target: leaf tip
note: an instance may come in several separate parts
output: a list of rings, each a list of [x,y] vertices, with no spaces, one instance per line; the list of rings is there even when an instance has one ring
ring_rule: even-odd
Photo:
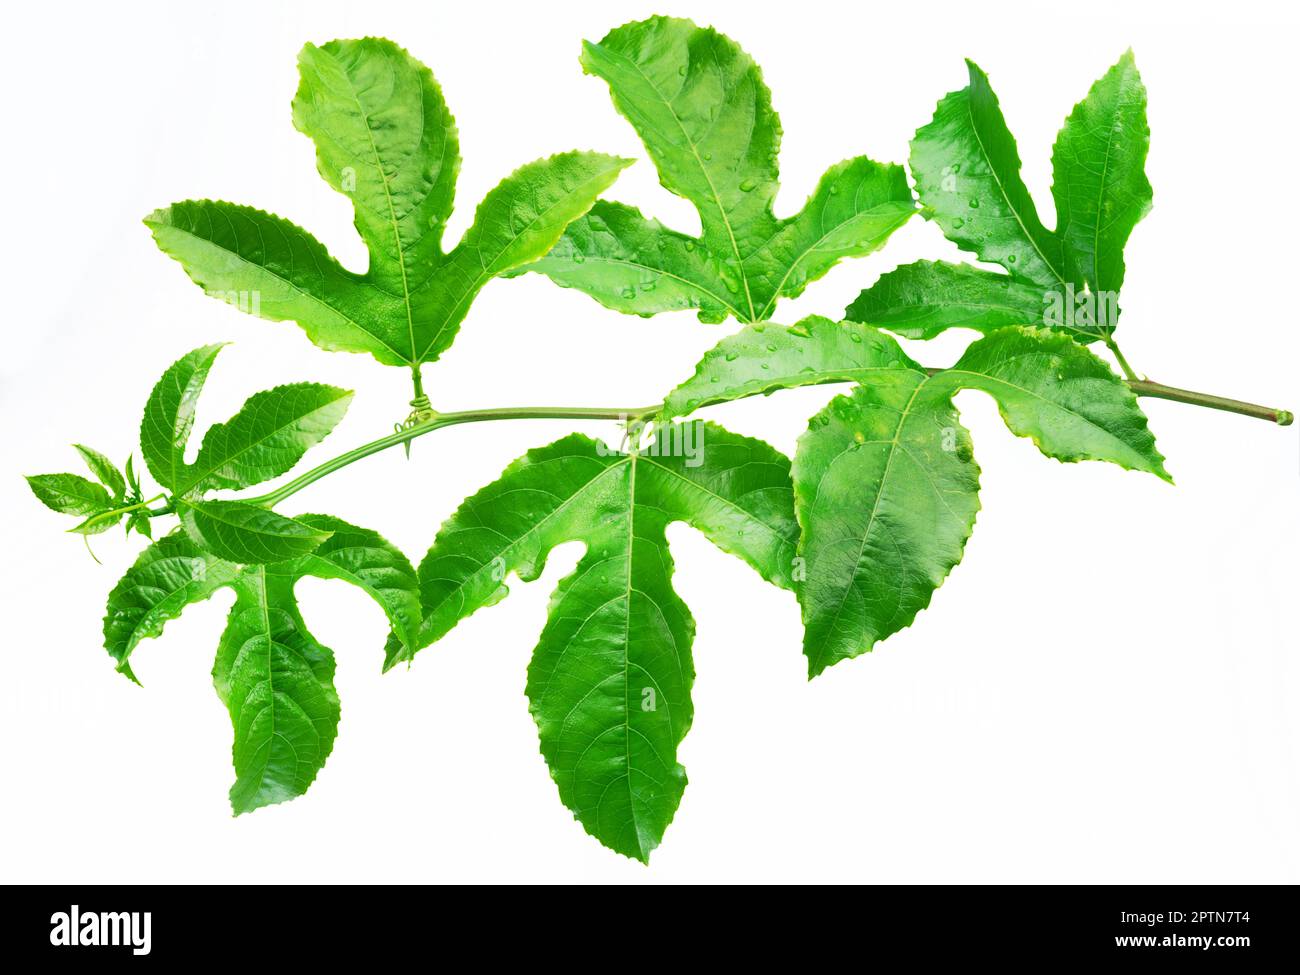
[[[134,673],[127,660],[123,659],[117,665],[116,670],[137,686],[142,687],[142,683]]]

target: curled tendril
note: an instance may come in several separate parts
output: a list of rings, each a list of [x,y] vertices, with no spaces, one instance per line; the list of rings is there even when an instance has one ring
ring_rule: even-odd
[[[428,396],[422,393],[410,401],[411,411],[405,419],[395,424],[393,429],[397,433],[401,433],[433,418],[435,414]],[[407,458],[409,459],[411,446],[410,440],[402,444]]]

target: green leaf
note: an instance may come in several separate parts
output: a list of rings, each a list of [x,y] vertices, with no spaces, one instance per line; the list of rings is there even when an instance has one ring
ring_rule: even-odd
[[[879,164],[862,156],[835,164],[823,177],[800,213],[782,222],[770,241],[745,259],[745,274],[750,283],[750,291],[764,301],[756,316],[760,321],[771,316],[778,297],[798,297],[809,283],[822,277],[843,258],[866,256],[882,247],[892,233],[914,214],[915,208],[904,170],[900,166]]]
[[[1134,227],[1151,209],[1152,189],[1144,170],[1150,139],[1146,113],[1146,93],[1130,49],[1090,90],[1087,97],[1076,105],[1057,138],[1052,156],[1054,182],[1052,192],[1057,212],[1057,234],[1062,240],[1072,279],[1084,283],[1094,293],[1119,293],[1124,277],[1123,249]]]
[[[982,332],[1008,326],[1041,324],[1044,317],[1043,289],[1008,276],[966,265],[922,261],[906,265],[887,273],[849,305],[844,314],[845,319],[872,325],[912,339],[929,339],[950,328],[967,328]]]
[[[910,163],[926,218],[936,221],[948,239],[987,262],[1003,265],[1012,276],[1050,290],[1066,285],[1065,261],[1059,240],[1042,225],[1032,199],[1020,175],[1021,164],[1015,141],[1006,125],[996,97],[982,69],[968,60],[969,86],[941,99],[932,121],[918,130],[911,144]]]
[[[702,422],[661,427],[654,441],[637,453],[623,453],[576,434],[528,453],[508,467],[499,480],[470,497],[444,525],[419,570],[425,619],[420,643],[433,642],[478,608],[498,602],[506,593],[505,576],[512,571],[528,582],[540,576],[550,549],[566,541],[582,541],[587,549],[576,570],[559,584],[529,670],[527,690],[547,761],[564,802],[592,835],[617,852],[644,860],[659,841],[679,803],[686,777],[675,753],[690,724],[693,621],[671,586],[672,563],[664,533],[668,523],[684,520],[778,585],[790,585],[796,529],[791,508],[788,461],[767,445]]]
[[[703,406],[790,387],[849,381],[862,384],[814,416],[796,451],[793,469],[804,579],[798,589],[805,622],[805,649],[812,676],[836,661],[868,651],[874,643],[909,625],[960,557],[978,509],[978,476],[968,434],[959,422],[951,397],[962,388],[980,389],[993,396],[1013,433],[1032,438],[1043,453],[1061,460],[1098,459],[1169,478],[1131,389],[1104,362],[1066,336],[1047,329],[1005,328],[973,344],[954,368],[930,373],[907,357],[894,340],[867,325],[811,317],[789,328],[761,322],[723,340],[704,357],[693,376],[668,395],[664,415],[683,415]]]
[[[114,500],[120,500],[125,496],[126,484],[122,474],[118,469],[106,456],[84,445],[75,444],[74,447],[82,457],[92,473],[108,490]]]
[[[434,361],[449,347],[476,294],[490,279],[542,257],[553,247],[570,221],[586,213],[600,193],[607,189],[632,160],[589,152],[567,152],[522,165],[487,194],[476,210],[474,222],[458,245],[413,296],[419,323],[416,346],[420,361]]]
[[[953,367],[936,376],[933,383],[984,391],[996,400],[1003,418],[1015,435],[1030,437],[1044,454],[1062,461],[1105,460],[1128,469],[1147,472],[1171,482],[1135,394],[1102,360],[1064,335],[1044,329],[1011,328],[999,330],[972,344]]]
[[[126,531],[128,535],[133,530],[146,538],[152,539],[153,533],[150,516],[141,511],[135,511],[127,516]]]
[[[630,161],[595,153],[569,152],[523,166],[491,191],[478,208],[474,224],[455,248],[444,254],[442,236],[451,211],[460,158],[455,122],[429,69],[390,40],[367,38],[306,45],[299,58],[300,83],[293,105],[294,124],[317,144],[317,169],[329,185],[352,198],[357,229],[369,252],[369,265],[364,275],[345,270],[308,232],[284,219],[251,208],[213,201],[186,201],[154,212],[145,219],[161,249],[176,260],[205,291],[259,317],[298,322],[312,342],[324,349],[368,353],[384,364],[413,366],[436,359],[449,347],[477,292],[492,278],[544,255],[570,221],[584,213]]]
[[[143,639],[160,636],[166,622],[178,618],[187,605],[204,600],[220,588],[231,583],[238,571],[235,566],[207,553],[181,532],[177,531],[162,538],[145,550],[109,594],[103,629],[106,649],[116,662],[118,670],[135,680],[129,664],[130,654]]]
[[[311,447],[323,440],[345,414],[353,394],[349,391],[322,384],[299,383],[277,387],[252,395],[230,421],[210,427],[206,434],[195,462],[175,486],[177,494],[184,495],[225,488],[237,489],[275,478],[291,469]]]
[[[731,315],[744,318],[727,286],[718,278],[717,268],[696,239],[669,229],[630,206],[599,199],[586,217],[572,222],[560,240],[545,257],[513,273],[541,272],[561,287],[579,289],[604,306],[623,313],[648,317],[662,312],[694,309],[702,322],[719,323]]]
[[[378,37],[355,40],[333,40],[319,47],[308,43],[298,55],[300,84],[293,102],[293,124],[316,144],[318,172],[330,186],[352,199],[356,226],[370,254],[370,280],[382,289],[402,297],[404,309],[410,309],[410,292],[442,255],[440,238],[452,210],[456,181],[461,163],[456,125],[430,70],[393,42]]]
[[[240,567],[208,552],[180,530],[163,538],[144,552],[111,593],[104,623],[105,645],[123,673],[135,680],[127,658],[143,638],[159,636],[166,622],[179,616],[184,608],[229,585],[237,597],[218,649],[213,677],[219,694],[230,711],[235,731],[234,758],[237,778],[230,795],[237,814],[304,793],[328,756],[337,729],[339,705],[332,683],[333,655],[308,633],[292,590],[297,580],[306,575],[348,581],[369,593],[386,613],[397,641],[413,644],[419,631],[419,585],[415,571],[401,553],[378,534],[327,515],[304,515],[298,520],[326,539],[311,553],[275,564]]]
[[[697,240],[665,228],[629,207],[606,203],[569,227],[562,243],[543,260],[527,269],[544,273],[563,286],[577,288],[615,310],[642,315],[684,308],[696,308],[701,321],[718,322],[729,314],[746,323],[769,318],[779,297],[794,297],[842,258],[870,254],[916,210],[902,168],[857,157],[830,168],[803,209],[791,218],[777,218],[771,209],[778,187],[779,122],[757,65],[735,42],[713,30],[682,19],[657,17],[616,28],[598,43],[584,43],[583,68],[607,81],[615,106],[637,130],[667,189],[694,204],[700,216],[703,234]]]
[[[264,564],[297,558],[308,554],[330,537],[330,532],[278,514],[268,509],[240,501],[203,501],[189,500],[182,503],[179,513],[184,530],[194,542],[220,558],[240,564]]]
[[[294,563],[294,572],[299,575],[310,575],[324,579],[341,579],[360,588],[372,597],[388,617],[396,643],[412,652],[417,645],[421,616],[420,588],[416,571],[400,551],[376,532],[357,527],[332,516],[308,514],[296,519],[299,523],[330,535],[321,545]]]
[[[141,486],[135,473],[133,455],[129,455],[125,465],[125,479],[133,495],[139,495],[141,492]]]
[[[912,143],[911,166],[925,217],[934,220],[950,240],[984,261],[1001,265],[1008,275],[927,263],[909,265],[883,277],[848,308],[845,316],[889,328],[909,337],[929,338],[952,326],[985,330],[1009,325],[1040,324],[1059,329],[1084,343],[1109,336],[1119,319],[1118,293],[1124,277],[1123,249],[1134,226],[1151,208],[1151,188],[1143,171],[1149,143],[1145,91],[1129,51],[1090,91],[1065,122],[1052,151],[1057,230],[1046,230],[1022,179],[1017,148],[985,73],[968,61],[969,85],[941,99],[931,122],[919,129]]]
[[[65,473],[27,476],[26,480],[35,495],[45,506],[59,513],[84,516],[93,515],[107,510],[112,506],[108,491],[104,487],[78,475]]]
[[[274,321],[296,321],[314,344],[326,350],[368,353],[387,365],[409,365],[411,346],[401,301],[343,268],[314,237],[294,223],[253,208],[212,200],[188,200],[154,212],[144,219],[160,249],[181,264],[187,275],[207,293],[247,313]]]
[[[674,389],[665,400],[664,415],[670,418],[686,415],[702,407],[786,388],[834,382],[910,383],[908,373],[922,370],[898,346],[894,340],[872,328],[855,323],[837,323],[819,316],[809,316],[790,328],[772,323],[756,323],[719,342],[705,355],[691,378]]]
[[[194,350],[170,366],[153,389],[147,401],[141,426],[141,450],[146,463],[154,477],[164,488],[175,489],[182,481],[186,467],[184,455],[193,425],[197,401],[215,358],[224,345],[216,344]]]
[[[979,389],[993,396],[1013,433],[1032,438],[1043,454],[1064,461],[1099,460],[1169,478],[1133,390],[1106,363],[1067,336],[1045,328],[1014,327],[999,329],[971,345],[956,365],[946,370],[927,370],[909,358],[892,338],[865,324],[811,316],[790,327],[758,322],[721,341],[704,356],[692,377],[674,389],[665,400],[664,417],[685,416],[698,408],[786,388],[851,381],[873,386],[912,389],[917,375],[928,376],[926,395],[953,395],[961,389]]]
[[[233,759],[237,778],[229,793],[235,814],[295,798],[306,791],[326,761],[336,737],[340,710],[339,699],[332,682],[335,668],[333,653],[314,639],[305,626],[293,594],[294,575],[274,566],[255,566],[241,570],[234,583],[236,598],[220,641],[213,671],[214,686],[230,713],[234,729]]]
[[[974,463],[970,439],[945,391],[930,385],[924,373],[907,372],[908,382],[857,386],[850,394],[838,397],[811,419],[808,431],[800,438],[793,465],[796,505],[801,532],[799,551],[807,575],[799,590],[805,628],[804,647],[811,678],[833,663],[869,651],[876,642],[909,625],[961,556],[978,510],[978,466]]]
[[[120,522],[122,517],[120,512],[111,513],[107,510],[89,516],[80,523],[67,531],[87,536],[104,533]]]

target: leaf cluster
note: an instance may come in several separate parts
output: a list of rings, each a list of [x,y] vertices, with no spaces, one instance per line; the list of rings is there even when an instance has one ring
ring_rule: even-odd
[[[912,190],[905,168],[860,156],[831,165],[801,210],[776,217],[781,126],[758,65],[729,37],[685,20],[653,16],[583,45],[582,68],[607,84],[615,107],[636,130],[665,187],[697,208],[702,233],[685,235],[627,205],[599,198],[630,160],[591,152],[567,152],[521,166],[485,196],[462,240],[443,249],[461,156],[455,124],[431,71],[394,43],[373,37],[304,47],[293,123],[315,143],[320,176],[349,199],[370,260],[364,273],[343,268],[307,230],[254,208],[202,199],[176,203],[146,218],[157,243],[206,291],[267,319],[295,321],[320,348],[363,353],[416,372],[449,348],[475,296],[492,278],[537,273],[619,312],[642,316],[692,309],[702,321],[740,323],[618,444],[573,434],[526,452],[446,519],[418,569],[378,534],[327,515],[280,515],[270,499],[216,497],[284,476],[344,418],[351,392],[303,382],[256,392],[232,418],[209,428],[187,462],[196,405],[221,345],[200,347],[170,366],[149,395],[140,431],[141,456],[167,502],[150,510],[129,459],[122,474],[101,453],[77,447],[97,481],[66,473],[28,478],[46,506],[84,519],[74,531],[96,533],[120,521],[148,536],[152,516],[175,513],[180,526],[148,547],[109,595],[104,645],[128,677],[133,650],[191,604],[229,587],[235,600],[215,654],[214,684],[233,721],[236,813],[305,792],[330,753],[340,717],[333,654],[309,633],[293,592],[303,576],[343,580],[368,592],[390,621],[384,669],[405,661],[508,593],[508,576],[535,581],[555,546],[575,540],[585,547],[576,569],[558,583],[528,670],[527,697],[559,796],[589,833],[611,849],[645,861],[675,815],[687,780],[677,751],[692,722],[694,619],[675,589],[667,526],[681,521],[799,600],[810,677],[909,626],[962,556],[979,510],[979,465],[953,396],[970,388],[992,397],[1009,429],[1059,461],[1101,460],[1168,480],[1164,462],[1131,387],[1089,345],[1112,348],[1127,237],[1148,210],[1146,94],[1130,53],[1121,58],[1070,113],[1053,150],[1055,229],[1045,228],[1021,178],[1018,151],[985,74],[970,63],[968,86],[945,97],[911,143]],[[884,274],[836,320],[815,315],[788,326],[771,320],[781,298],[793,298],[843,259],[871,254],[917,211],[987,267],[920,261]],[[692,415],[711,405],[817,383],[845,388],[811,418],[792,455]],[[949,368],[924,368],[889,334],[925,340],[952,327],[981,333]]]

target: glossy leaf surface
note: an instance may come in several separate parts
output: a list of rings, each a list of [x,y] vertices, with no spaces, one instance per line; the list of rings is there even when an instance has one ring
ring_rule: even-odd
[[[780,297],[794,297],[843,258],[863,256],[877,249],[916,210],[902,168],[859,157],[836,164],[824,175],[804,207],[791,218],[776,218],[772,208],[777,191],[780,124],[758,66],[735,42],[716,31],[682,19],[656,17],[617,28],[598,43],[584,43],[582,66],[608,83],[615,106],[636,129],[658,171],[662,186],[696,206],[703,230],[698,239],[668,229],[629,206],[600,201],[587,217],[574,222],[548,257],[526,269],[545,273],[561,286],[578,288],[615,311],[643,315],[694,307],[702,321],[719,322],[730,316],[749,323],[770,317]]]
[[[363,275],[342,267],[312,235],[287,220],[252,208],[211,200],[185,201],[151,213],[145,220],[160,248],[176,260],[204,291],[261,318],[299,323],[311,341],[324,349],[368,353],[384,364],[410,366],[435,360],[449,347],[476,294],[492,278],[545,255],[570,221],[584,213],[630,161],[596,153],[570,152],[529,163],[502,180],[479,204],[472,227],[450,252],[444,253],[441,235],[451,208],[460,160],[457,129],[430,70],[390,40],[367,38],[305,46],[299,58],[300,85],[294,103],[294,124],[316,142],[318,171],[330,186],[352,199],[357,229],[369,252],[369,266]]]
[[[643,861],[658,843],[678,805],[686,779],[675,753],[691,722],[693,620],[671,585],[673,565],[664,532],[674,520],[691,524],[722,549],[742,558],[772,583],[789,587],[796,532],[791,503],[788,461],[765,444],[707,423],[660,427],[654,440],[638,453],[625,453],[576,434],[528,453],[466,502],[444,525],[419,570],[425,622],[420,644],[431,642],[479,608],[501,600],[509,571],[528,581],[539,577],[550,549],[564,541],[583,541],[587,550],[575,571],[559,583],[529,670],[527,690],[546,758],[563,800],[587,830],[612,849]]]
[[[942,98],[931,121],[916,132],[909,160],[925,217],[936,222],[947,238],[982,261],[1000,265],[1006,274],[923,262],[886,274],[847,309],[844,317],[886,327],[909,337],[928,338],[949,327],[986,329],[1015,324],[1051,326],[1085,343],[1108,336],[1118,323],[1119,292],[1124,276],[1123,249],[1135,225],[1151,208],[1151,188],[1144,171],[1149,142],[1145,90],[1130,51],[1100,79],[1066,119],[1052,152],[1056,229],[1046,228],[1022,179],[1018,149],[985,72],[968,61],[969,85]]]
[[[1099,358],[1064,335],[1046,329],[1004,328],[973,344],[953,368],[930,373],[907,357],[893,339],[867,325],[812,317],[788,328],[759,322],[724,340],[706,355],[693,377],[668,395],[665,414],[682,415],[702,406],[796,386],[849,381],[861,384],[814,416],[800,442],[792,467],[805,578],[797,589],[804,611],[806,653],[813,676],[834,662],[869,650],[874,643],[909,625],[959,559],[978,510],[978,474],[968,433],[960,423],[951,397],[961,389],[980,389],[993,397],[1012,432],[1032,438],[1043,453],[1061,460],[1100,459],[1169,479],[1134,394]]]
[[[369,593],[385,612],[397,644],[413,641],[419,625],[419,589],[415,571],[400,552],[376,533],[325,515],[304,515],[298,520],[326,538],[307,556],[265,565],[240,566],[216,556],[180,531],[166,536],[147,549],[111,592],[104,622],[105,645],[121,671],[134,679],[128,657],[143,639],[160,635],[166,622],[178,617],[186,606],[207,598],[221,588],[232,587],[237,595],[218,647],[213,674],[217,692],[230,711],[235,735],[233,755],[237,779],[229,794],[236,814],[304,793],[328,757],[337,731],[340,704],[333,685],[334,655],[308,632],[293,592],[296,581],[304,576],[345,580]]]
[[[330,533],[256,505],[235,501],[213,501],[186,501],[180,509],[181,523],[190,539],[219,558],[242,564],[261,564],[281,561],[307,555],[329,537]]]

